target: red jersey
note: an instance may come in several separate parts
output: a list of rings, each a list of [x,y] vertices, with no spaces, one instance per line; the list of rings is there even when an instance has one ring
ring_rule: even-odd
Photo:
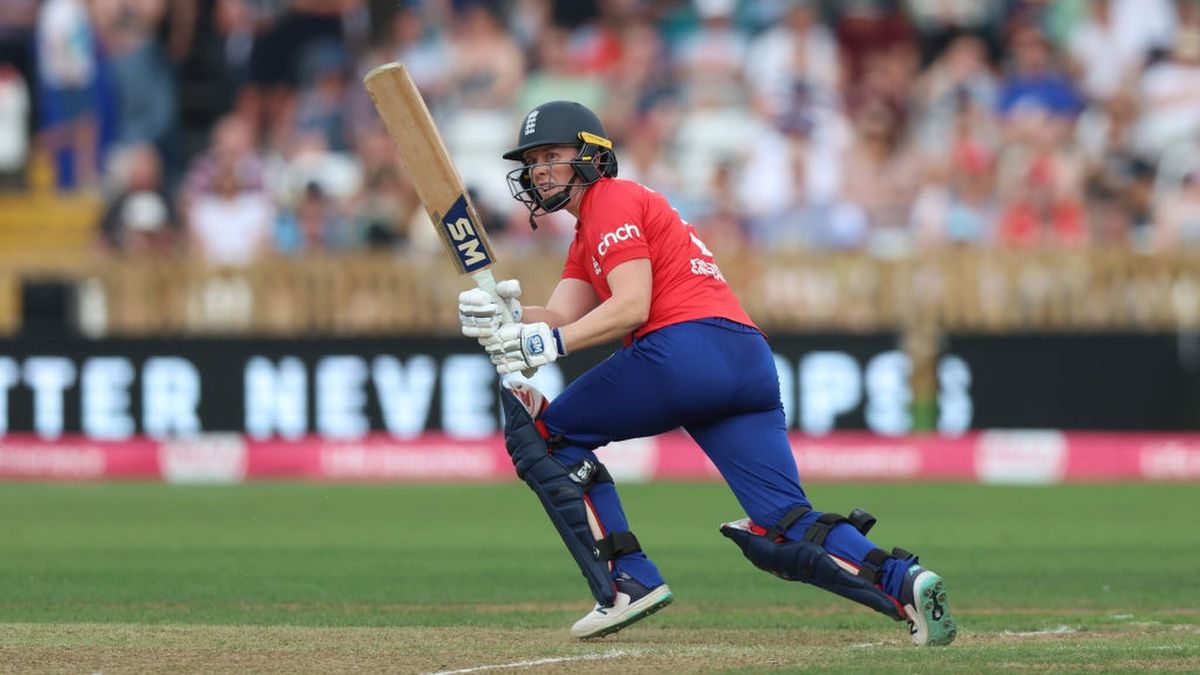
[[[708,249],[694,230],[661,195],[635,182],[621,179],[601,179],[587,190],[581,202],[579,222],[565,262],[562,277],[582,280],[591,284],[602,302],[613,296],[605,276],[617,265],[632,259],[649,258],[652,270],[652,295],[648,319],[630,335],[635,338],[665,326],[695,319],[721,317],[756,328],[725,280]]]

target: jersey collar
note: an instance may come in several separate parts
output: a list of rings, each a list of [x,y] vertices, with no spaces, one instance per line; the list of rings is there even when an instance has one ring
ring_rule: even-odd
[[[575,229],[578,230],[583,222],[583,217],[587,212],[596,187],[611,179],[607,177],[602,177],[601,179],[584,187],[585,191],[580,201],[579,212]]]

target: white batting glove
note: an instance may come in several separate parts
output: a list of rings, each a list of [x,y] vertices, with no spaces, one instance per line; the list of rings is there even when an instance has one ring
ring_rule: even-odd
[[[492,296],[477,287],[464,291],[459,295],[459,318],[462,332],[464,336],[477,338],[483,345],[490,340],[504,321],[503,307],[507,307],[515,322],[519,322],[523,311],[519,300],[521,290],[519,280],[512,279],[497,283],[496,290],[503,305],[496,303]]]
[[[567,354],[559,329],[552,329],[548,324],[539,322],[530,324],[511,324],[503,326],[496,332],[495,338],[484,345],[499,375],[534,369],[553,362]]]

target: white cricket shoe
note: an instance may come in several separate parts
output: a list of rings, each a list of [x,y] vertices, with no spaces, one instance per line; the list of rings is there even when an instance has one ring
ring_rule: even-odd
[[[616,582],[617,589],[616,598],[613,605],[605,607],[598,604],[593,610],[574,624],[571,629],[571,635],[582,639],[602,637],[616,632],[654,613],[669,604],[673,599],[672,593],[666,583],[649,590],[630,577],[623,575]]]
[[[950,644],[957,636],[957,625],[950,613],[945,584],[939,575],[918,565],[913,565],[906,574],[901,593],[901,601],[908,620],[909,631],[912,643],[918,646],[942,646]]]

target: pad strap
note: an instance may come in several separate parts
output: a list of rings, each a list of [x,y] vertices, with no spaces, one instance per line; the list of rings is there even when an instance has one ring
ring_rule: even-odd
[[[862,508],[855,508],[850,514],[847,519],[862,535],[866,536],[878,520]]]
[[[581,486],[586,493],[597,483],[612,483],[613,479],[605,466],[600,462],[586,459],[572,466],[567,469],[570,479]]]
[[[621,556],[641,551],[640,543],[631,531],[612,533],[595,543],[594,552],[597,557],[602,560],[612,560]]]
[[[843,523],[850,523],[851,521],[841,514],[826,512],[821,514],[813,524],[809,527],[804,536],[806,540],[819,546],[823,546],[825,540],[832,529],[837,525]]]
[[[858,571],[858,576],[874,584],[879,584],[882,577],[882,568],[886,561],[891,558],[899,560],[913,560],[917,556],[903,549],[895,546],[890,554],[876,547],[867,553]]]
[[[771,540],[775,540],[782,536],[794,523],[812,510],[809,506],[797,506],[786,514],[779,522],[772,527],[763,535]]]
[[[822,513],[812,525],[805,532],[804,539],[822,547],[830,531],[837,525],[843,523],[848,523],[855,527],[861,534],[866,535],[877,522],[875,517],[863,509],[857,508],[851,512],[849,518],[840,514],[829,512]],[[786,514],[779,522],[765,532],[764,536],[772,541],[779,540],[793,524],[812,510],[809,506],[797,506]]]

